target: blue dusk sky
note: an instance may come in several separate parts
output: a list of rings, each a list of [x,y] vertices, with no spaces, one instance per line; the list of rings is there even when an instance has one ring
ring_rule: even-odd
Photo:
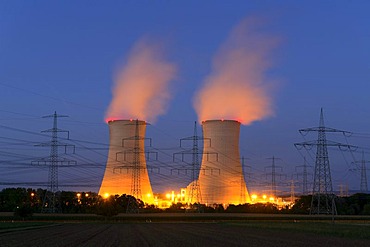
[[[360,187],[360,175],[359,164],[352,162],[360,160],[364,150],[365,159],[370,160],[370,1],[268,1],[90,1],[36,1],[0,0],[0,187],[42,187],[47,181],[48,168],[31,166],[31,161],[48,156],[51,151],[46,147],[38,147],[34,145],[51,140],[41,131],[52,127],[52,119],[41,117],[56,112],[70,117],[58,119],[59,128],[70,131],[71,144],[76,145],[76,153],[65,157],[76,160],[80,166],[59,169],[59,179],[61,190],[98,190],[103,173],[108,151],[109,131],[104,119],[112,98],[112,91],[116,69],[127,61],[133,47],[140,40],[162,44],[165,59],[176,66],[176,74],[169,83],[170,97],[166,103],[167,110],[147,127],[147,136],[152,138],[154,150],[159,151],[159,160],[148,163],[161,168],[159,173],[150,174],[155,193],[186,186],[190,179],[189,174],[179,175],[171,174],[171,170],[183,166],[182,162],[172,162],[172,153],[179,152],[179,139],[193,135],[193,126],[198,117],[193,105],[194,97],[212,71],[214,58],[235,27],[246,18],[255,17],[264,20],[262,32],[280,41],[269,53],[269,67],[261,72],[273,89],[268,94],[273,114],[241,127],[240,144],[240,154],[245,157],[245,175],[250,191],[268,191],[271,156],[277,157],[276,164],[282,168],[282,176],[277,177],[279,191],[290,192],[289,182],[294,178],[297,192],[301,190],[301,176],[296,175],[302,171],[303,157],[307,158],[308,165],[314,166],[315,150],[296,150],[294,143],[317,139],[317,132],[301,137],[299,129],[318,126],[320,109],[324,108],[325,126],[353,132],[351,136],[328,134],[327,139],[360,147],[352,151],[329,148],[334,191],[339,191],[341,186],[348,186],[350,191],[358,191]]]

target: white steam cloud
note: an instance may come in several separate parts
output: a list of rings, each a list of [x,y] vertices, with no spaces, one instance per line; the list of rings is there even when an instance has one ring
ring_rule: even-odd
[[[138,119],[151,122],[155,122],[158,116],[166,112],[171,95],[169,87],[169,83],[174,79],[177,71],[176,66],[172,63],[168,62],[164,57],[163,51],[161,46],[145,40],[140,40],[133,48],[129,55],[126,63],[116,71],[114,79],[114,86],[112,92],[113,98],[106,113],[106,121],[118,119]]]
[[[228,119],[237,120],[244,124],[249,124],[253,122],[273,115],[271,84],[266,77],[266,72],[271,66],[271,51],[278,45],[278,38],[268,35],[263,29],[263,22],[256,18],[247,18],[234,28],[227,40],[221,47],[214,58],[211,72],[205,79],[202,87],[196,94],[194,100],[194,105],[200,121],[215,119]]]

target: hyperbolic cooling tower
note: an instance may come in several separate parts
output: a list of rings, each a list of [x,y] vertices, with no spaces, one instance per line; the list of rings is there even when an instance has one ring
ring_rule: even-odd
[[[203,122],[204,149],[203,154],[201,167],[199,175],[199,183],[201,192],[202,202],[209,205],[214,204],[243,204],[250,201],[249,195],[244,178],[240,161],[239,146],[239,140],[240,124],[238,121],[230,120],[208,120]]]
[[[145,121],[125,120],[108,121],[109,126],[110,142],[108,158],[104,175],[101,186],[98,194],[102,196],[121,194],[132,195],[147,203],[153,203],[153,194],[146,166],[144,144],[146,125]]]

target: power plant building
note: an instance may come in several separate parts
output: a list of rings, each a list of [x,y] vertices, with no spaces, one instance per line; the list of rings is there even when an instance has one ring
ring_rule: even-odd
[[[146,203],[153,204],[153,194],[146,164],[144,143],[145,139],[146,125],[145,121],[131,120],[114,120],[108,122],[109,128],[109,133],[110,141],[108,157],[104,175],[99,192],[99,195],[106,197],[110,195],[121,195],[123,194],[132,195]]]
[[[241,163],[240,161],[239,146],[240,122],[232,120],[207,120],[202,123],[204,140],[203,154],[199,176],[199,183],[201,194],[201,203],[209,205],[218,204],[243,204],[251,201],[250,199],[247,187],[245,181]]]
[[[240,161],[239,146],[240,122],[232,120],[207,120],[202,123],[204,141],[203,146],[203,154],[197,183],[200,189],[200,202],[207,205],[222,204],[242,204],[250,202],[249,193],[244,178],[242,166]],[[145,137],[146,125],[145,121],[125,120],[108,121],[109,129],[110,143],[108,157],[104,175],[98,195],[105,197],[110,195],[123,194],[132,195],[148,204],[154,204],[154,198],[146,164],[144,143]],[[186,193],[189,194],[190,184]]]

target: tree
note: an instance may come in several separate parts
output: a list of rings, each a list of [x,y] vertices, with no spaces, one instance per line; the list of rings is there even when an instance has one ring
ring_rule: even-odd
[[[309,214],[311,205],[312,195],[305,195],[303,196],[302,196],[298,199],[295,202],[295,203],[291,209],[290,212],[294,214]]]

